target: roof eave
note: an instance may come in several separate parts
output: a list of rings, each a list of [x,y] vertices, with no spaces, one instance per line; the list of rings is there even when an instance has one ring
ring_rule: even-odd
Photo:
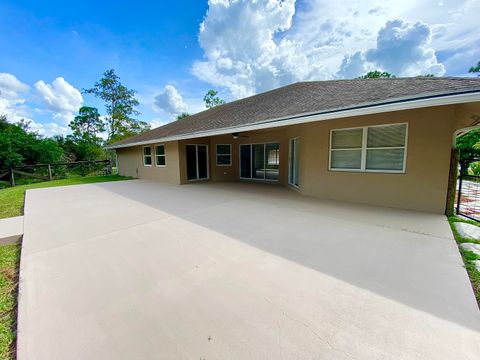
[[[468,92],[444,94],[412,99],[397,99],[387,102],[369,104],[348,108],[335,109],[312,113],[304,113],[281,118],[270,119],[255,123],[231,127],[196,132],[158,138],[131,143],[107,146],[106,149],[117,149],[135,146],[147,145],[161,142],[174,141],[220,135],[229,134],[235,132],[243,132],[284,126],[349,117],[396,111],[406,110],[436,106],[466,103],[480,101],[480,90],[477,90]]]

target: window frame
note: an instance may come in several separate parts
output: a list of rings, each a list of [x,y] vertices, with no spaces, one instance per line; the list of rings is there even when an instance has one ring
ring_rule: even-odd
[[[152,147],[151,145],[147,145],[142,147],[142,152],[143,166],[146,167],[151,167],[153,165],[152,152]],[[145,148],[150,148],[150,155],[145,155]],[[145,159],[147,158],[145,157],[150,157],[150,164],[146,164]]]
[[[345,172],[368,173],[381,173],[402,174],[406,174],[406,163],[408,151],[408,139],[409,125],[406,121],[402,123],[393,123],[376,125],[372,125],[334,129],[330,129],[329,140],[329,159],[328,170],[335,172]],[[371,148],[367,147],[368,135],[368,129],[371,128],[392,126],[397,125],[405,125],[405,146],[379,147]],[[367,150],[378,149],[378,150],[399,149],[404,149],[402,170],[372,169],[366,169],[367,154]],[[357,129],[363,129],[362,136],[362,148],[337,149],[332,149],[332,140],[333,132],[338,131],[354,130]],[[361,150],[361,164],[360,169],[332,168],[332,151],[345,151],[348,150]]]
[[[163,168],[166,167],[166,152],[165,145],[163,144],[157,144],[159,145],[155,145],[154,148],[155,167]],[[163,157],[164,161],[164,165],[158,165],[157,162],[157,158],[160,158],[158,157]],[[163,148],[163,155],[158,155],[157,152],[157,148],[159,147],[162,146]]]
[[[216,166],[223,167],[233,166],[232,165],[232,144],[228,144],[220,143],[219,144],[215,144],[216,156]],[[219,164],[218,161],[218,157],[221,156],[226,156],[228,155],[230,158],[230,160],[228,164]],[[229,154],[220,154],[218,152],[218,146],[229,146]]]

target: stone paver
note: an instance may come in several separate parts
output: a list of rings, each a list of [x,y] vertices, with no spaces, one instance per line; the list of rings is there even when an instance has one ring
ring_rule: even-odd
[[[472,224],[461,222],[455,222],[454,225],[459,234],[463,237],[472,239],[476,240],[480,240],[480,227]]]
[[[476,270],[480,272],[480,260],[475,260],[474,263]]]
[[[470,251],[478,255],[480,255],[480,244],[470,243],[461,243],[460,246],[463,249],[467,251]]]

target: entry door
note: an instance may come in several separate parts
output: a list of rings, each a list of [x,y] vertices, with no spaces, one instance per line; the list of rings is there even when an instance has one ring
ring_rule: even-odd
[[[186,145],[187,178],[189,180],[199,180],[208,179],[208,146],[201,144],[196,144],[192,145]]]
[[[298,187],[299,185],[299,144],[300,142],[299,138],[290,139],[289,148],[289,184]]]

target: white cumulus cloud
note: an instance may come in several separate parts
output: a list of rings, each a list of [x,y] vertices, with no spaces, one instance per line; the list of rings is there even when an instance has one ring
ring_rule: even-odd
[[[0,97],[5,98],[14,99],[19,98],[19,93],[23,93],[29,91],[29,86],[23,83],[17,79],[14,75],[7,73],[0,73]]]
[[[435,51],[431,46],[431,33],[430,29],[427,25],[420,22],[413,24],[397,19],[398,20],[388,21],[385,25],[379,32],[377,38],[376,47],[365,51],[358,51],[352,55],[346,55],[342,62],[340,70],[338,75],[345,78],[349,78],[361,75],[370,70],[375,69],[387,71],[398,76],[415,76],[429,74],[440,76],[445,73],[444,65],[438,62]]]
[[[205,55],[205,60],[196,61],[193,65],[192,71],[199,78],[217,86],[228,88],[234,97],[242,97],[261,91],[299,80],[326,76],[325,69],[321,63],[310,61],[310,57],[314,56],[315,50],[305,53],[300,42],[293,41],[281,35],[291,29],[293,17],[295,13],[295,0],[260,0],[256,1],[240,0],[227,1],[215,0],[210,0],[208,12],[200,28],[199,41]]]
[[[9,120],[15,122],[21,119],[29,119],[29,109],[25,104],[29,89],[29,86],[18,80],[14,75],[7,73],[0,73],[0,115],[6,115]]]
[[[451,74],[448,68],[459,61],[449,61],[458,53],[468,54],[480,51],[477,20],[472,15],[480,10],[480,0],[461,0],[448,2],[408,0],[385,2],[374,0],[344,0],[340,7],[337,1],[325,0],[296,1],[292,0],[210,0],[208,11],[199,28],[199,41],[204,56],[193,63],[192,72],[196,77],[217,87],[226,88],[236,98],[242,97],[297,81],[308,80],[318,80],[356,76],[378,67],[405,76],[432,73],[438,75]],[[463,56],[457,68],[468,68],[472,58]]]
[[[184,101],[181,95],[175,87],[171,85],[166,85],[161,93],[160,93],[154,97],[154,105],[159,109],[163,110],[168,113],[174,115],[179,114],[188,110],[188,106]]]
[[[39,134],[40,135],[44,136],[49,137],[57,135],[62,135],[64,136],[71,132],[69,128],[67,126],[63,126],[53,122],[42,124],[44,123],[39,123],[32,120],[30,120],[29,126],[30,130]]]
[[[38,94],[48,110],[52,112],[55,119],[63,119],[66,123],[73,119],[74,115],[82,105],[83,99],[80,91],[67,82],[63,77],[58,77],[49,84],[45,83],[43,80],[37,81],[34,85]]]

